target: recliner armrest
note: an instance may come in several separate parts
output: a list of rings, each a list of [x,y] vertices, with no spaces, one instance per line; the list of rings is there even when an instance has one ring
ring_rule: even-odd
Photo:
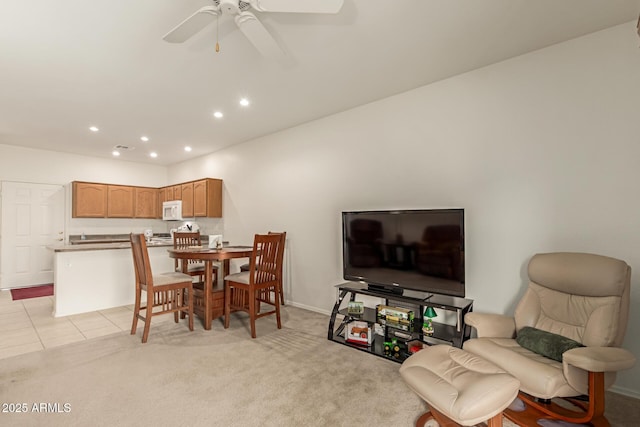
[[[515,335],[515,321],[513,317],[497,314],[471,312],[465,315],[465,322],[466,324],[475,328],[479,338],[487,337],[498,338],[513,338]]]
[[[563,365],[571,365],[590,372],[615,372],[631,368],[635,363],[636,359],[634,355],[626,349],[614,347],[582,347],[569,350],[563,353]]]

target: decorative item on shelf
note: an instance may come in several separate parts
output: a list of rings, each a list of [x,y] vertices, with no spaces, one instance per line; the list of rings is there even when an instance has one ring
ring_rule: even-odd
[[[395,338],[394,338],[389,342],[385,342],[385,355],[391,357],[395,359],[402,359],[406,357],[407,346],[406,342],[401,341]],[[389,346],[386,345],[389,344]]]
[[[364,312],[364,304],[363,302],[353,301],[349,301],[348,304],[347,311],[350,316],[361,316]]]
[[[434,308],[430,306],[426,306],[423,316],[423,324],[422,328],[423,334],[428,335],[433,335],[434,331],[432,320],[432,318],[437,317],[437,314]]]
[[[376,335],[383,336],[385,335],[385,331],[382,324],[376,323],[372,326],[374,326],[374,334]]]
[[[418,340],[413,340],[408,342],[407,341],[408,350],[410,354],[412,354],[416,353],[424,348],[426,344]]]
[[[392,341],[385,341],[384,344],[384,354],[387,356],[391,356],[393,345]]]
[[[375,307],[377,312],[376,316],[378,320],[384,320],[388,322],[392,322],[399,323],[406,325],[410,325],[414,319],[414,315],[413,311],[408,309],[379,304]]]
[[[367,345],[365,346],[371,345],[373,338],[372,334],[371,329],[368,323],[363,321],[355,321],[348,323],[345,332],[345,341],[356,344]]]

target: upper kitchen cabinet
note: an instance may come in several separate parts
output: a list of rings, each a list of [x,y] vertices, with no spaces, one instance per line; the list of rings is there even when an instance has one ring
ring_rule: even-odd
[[[181,185],[182,207],[182,214],[183,218],[194,217],[194,189],[193,182],[189,182]]]
[[[194,217],[214,217],[218,218],[222,217],[222,180],[208,178],[203,180],[193,182],[193,197]]]
[[[76,181],[72,182],[72,217],[77,218],[133,218],[162,219],[162,203],[166,201],[182,200],[183,211],[181,215],[185,218],[203,217],[222,218],[222,180],[210,178],[188,182],[160,188],[140,187],[94,183]]]
[[[165,198],[165,189],[163,188],[158,188],[160,189],[156,189],[157,195],[157,203],[156,214],[156,218],[162,219],[163,208],[163,203],[166,199]]]
[[[134,218],[134,187],[115,185],[108,185],[107,217],[112,218]]]
[[[172,185],[174,186],[164,187],[165,201],[169,201],[182,200],[182,190],[181,185]]]
[[[104,184],[91,183],[74,181],[72,184],[72,217],[77,218],[83,217],[92,218],[103,218],[107,216],[107,205],[108,197],[107,190],[108,186]]]
[[[173,195],[173,187],[165,187],[162,189],[164,192],[164,201],[170,201],[174,200]]]
[[[173,199],[170,200],[182,200],[182,185],[179,184],[177,185],[172,186],[173,190]]]
[[[134,218],[157,218],[158,192],[156,188],[139,187],[134,187]]]

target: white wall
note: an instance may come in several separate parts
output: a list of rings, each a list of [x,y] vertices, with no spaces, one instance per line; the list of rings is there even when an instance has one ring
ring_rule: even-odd
[[[634,23],[629,23],[338,114],[265,137],[169,168],[169,182],[179,182],[207,175],[224,179],[225,237],[236,243],[251,243],[253,233],[286,229],[289,239],[289,298],[299,305],[329,311],[335,299],[334,285],[341,282],[341,245],[340,216],[341,210],[461,207],[466,209],[467,297],[475,300],[475,311],[511,313],[526,284],[525,266],[533,253],[551,251],[584,251],[625,259],[636,272],[640,272],[640,199],[638,195],[640,145],[638,127],[640,88],[640,56]],[[640,357],[640,299],[640,273],[632,275],[632,308],[625,346]],[[640,397],[640,365],[620,376],[616,390]]]
[[[163,166],[92,157],[0,144],[0,180],[22,182],[54,184],[63,185],[75,180],[116,184],[158,187],[167,185],[167,168]]]
[[[150,227],[159,232],[167,232],[167,224],[159,220],[137,219],[71,219],[71,191],[68,183],[75,180],[116,184],[158,187],[168,185],[166,167],[124,161],[83,156],[0,144],[0,181],[8,181],[64,185],[66,190],[66,235],[75,234],[123,234],[131,232],[140,232]]]

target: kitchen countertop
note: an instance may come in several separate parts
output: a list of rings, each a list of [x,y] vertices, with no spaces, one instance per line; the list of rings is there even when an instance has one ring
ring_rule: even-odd
[[[86,235],[84,239],[79,235],[73,235],[69,236],[69,244],[59,244],[47,246],[47,248],[56,252],[66,252],[89,251],[120,249],[131,249],[130,239],[128,234],[105,234],[103,235]],[[147,244],[148,248],[157,247],[173,247],[173,241],[169,234],[158,233]],[[208,245],[208,235],[201,235],[201,240],[203,245]]]
[[[87,251],[122,249],[130,249],[131,245],[129,241],[121,242],[112,242],[106,243],[99,241],[96,242],[77,244],[51,245],[46,247],[56,252],[64,252]],[[173,243],[170,241],[153,241],[148,243],[148,248],[155,247],[173,247]]]

